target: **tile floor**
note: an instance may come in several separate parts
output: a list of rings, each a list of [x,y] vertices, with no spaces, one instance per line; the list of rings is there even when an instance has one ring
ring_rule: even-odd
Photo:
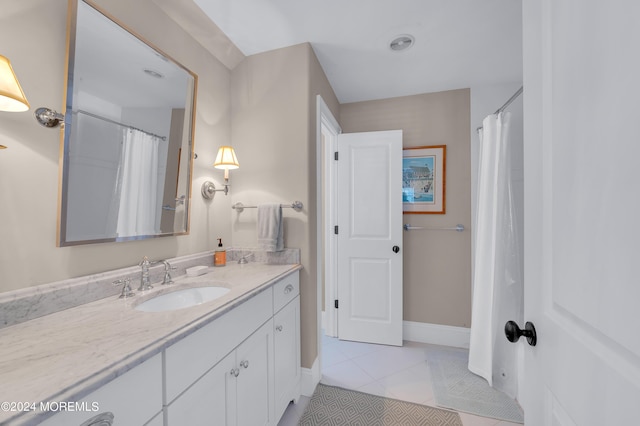
[[[345,341],[323,336],[322,347],[322,383],[426,405],[436,406],[431,385],[431,380],[424,349],[431,345],[405,341],[403,347],[396,347]],[[290,404],[278,426],[296,426],[310,398],[302,396],[298,404]],[[459,413],[464,426],[522,426],[515,423],[477,416],[465,413]]]

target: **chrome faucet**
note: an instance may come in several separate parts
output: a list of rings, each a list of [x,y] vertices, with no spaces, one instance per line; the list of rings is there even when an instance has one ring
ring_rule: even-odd
[[[170,271],[178,269],[176,267],[172,267],[168,261],[166,260],[161,260],[153,263],[163,263],[165,269],[164,270],[164,276],[163,281],[161,285],[163,285],[170,284],[174,282],[170,274]]]
[[[149,267],[151,263],[145,255],[142,260],[139,264],[141,267],[141,276],[140,285],[137,291],[144,291],[152,289],[154,287],[150,283],[149,271]]]

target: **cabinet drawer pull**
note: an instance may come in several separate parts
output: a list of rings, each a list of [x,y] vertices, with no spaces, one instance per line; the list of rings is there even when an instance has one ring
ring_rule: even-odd
[[[278,325],[277,327],[276,325],[276,331],[281,332],[283,330],[283,326],[282,325]]]
[[[104,412],[106,413],[101,413],[89,419],[79,426],[110,426],[113,424],[114,416],[113,412]]]
[[[240,366],[243,368],[247,369],[249,365],[249,361],[247,360],[243,360],[242,362],[241,360]]]
[[[287,294],[293,291],[294,288],[293,285],[289,284],[285,287],[284,292],[286,294]]]
[[[230,372],[231,375],[235,377],[239,377],[238,376],[240,372],[241,371],[237,368],[233,368]]]

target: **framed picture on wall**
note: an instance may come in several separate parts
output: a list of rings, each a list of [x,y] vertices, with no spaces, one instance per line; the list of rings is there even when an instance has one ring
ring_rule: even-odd
[[[445,214],[446,145],[437,145],[406,148],[403,149],[403,213],[410,214]]]

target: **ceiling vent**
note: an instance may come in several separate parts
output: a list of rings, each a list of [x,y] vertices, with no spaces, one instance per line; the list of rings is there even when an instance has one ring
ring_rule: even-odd
[[[400,52],[408,49],[413,45],[415,40],[413,36],[409,35],[400,35],[395,38],[390,42],[389,46],[392,51]]]

